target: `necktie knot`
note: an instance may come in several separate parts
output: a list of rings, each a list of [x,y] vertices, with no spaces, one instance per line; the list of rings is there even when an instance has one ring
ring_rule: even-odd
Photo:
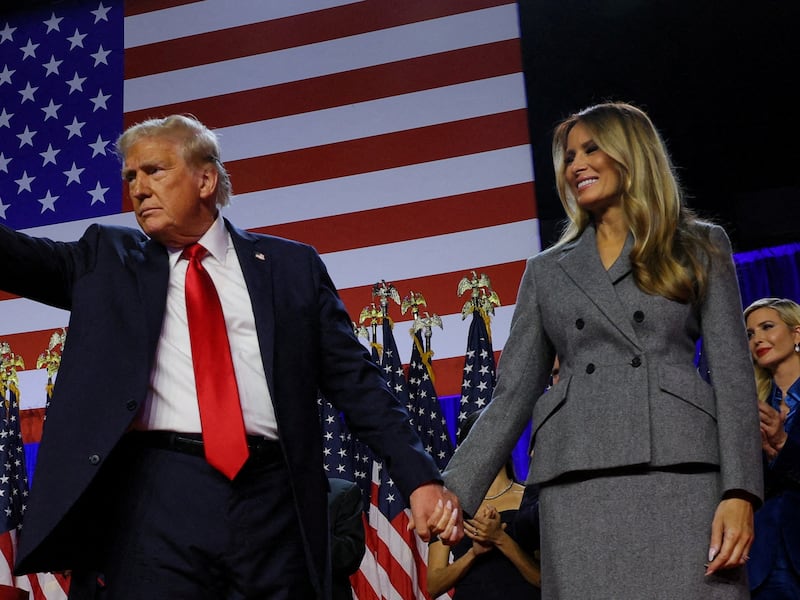
[[[193,243],[183,249],[181,256],[183,258],[189,260],[195,259],[199,261],[203,259],[209,251],[204,247],[198,243]]]

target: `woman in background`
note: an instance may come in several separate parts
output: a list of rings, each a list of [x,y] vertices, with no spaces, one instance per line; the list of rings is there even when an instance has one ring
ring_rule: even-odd
[[[760,413],[765,483],[765,503],[755,514],[755,540],[750,552],[748,571],[753,600],[787,600],[800,598],[800,427],[797,415],[800,402],[800,305],[790,299],[774,298],[763,298],[752,303],[745,311],[746,327],[754,365]]]
[[[557,186],[568,220],[558,244],[529,259],[519,289],[509,336],[500,358],[495,394],[463,444],[457,449],[444,474],[448,487],[457,493],[466,515],[477,509],[490,481],[533,415],[533,457],[527,484],[540,484],[542,598],[548,599],[591,600],[648,599],[714,600],[750,598],[744,566],[753,537],[753,509],[760,504],[762,485],[758,413],[736,274],[728,238],[722,228],[697,218],[686,206],[663,140],[648,116],[634,105],[614,102],[596,105],[569,116],[554,130],[553,155]],[[701,379],[695,364],[696,346],[701,338],[713,385]],[[542,395],[556,354],[559,359],[559,381]]]
[[[434,598],[454,588],[453,600],[510,600],[514,598],[539,599],[540,571],[533,555],[538,548],[537,509],[536,496],[525,492],[525,487],[516,481],[511,457],[494,478],[473,519],[464,521],[465,536],[457,545],[450,547],[437,540],[429,545],[427,584],[429,595]],[[481,411],[468,414],[461,427],[458,444],[465,438]],[[450,562],[451,551],[455,560]]]

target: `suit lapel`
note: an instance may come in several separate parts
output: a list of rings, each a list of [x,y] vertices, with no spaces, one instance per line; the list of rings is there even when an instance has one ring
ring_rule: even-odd
[[[620,256],[608,271],[603,267],[597,251],[594,227],[590,225],[572,245],[566,246],[558,263],[578,288],[582,290],[590,301],[606,316],[613,325],[635,345],[641,349],[640,343],[633,329],[630,318],[613,284],[629,273],[631,269],[629,255],[632,239],[629,235]]]
[[[151,351],[150,356],[154,355],[164,316],[169,275],[169,263],[166,249],[160,244],[152,240],[147,240],[126,256],[126,264],[135,274],[139,291],[141,312],[146,323],[146,328],[148,347]]]
[[[251,300],[263,365],[270,392],[274,397],[273,379],[274,347],[275,333],[272,259],[267,248],[267,242],[262,238],[252,236],[234,227],[226,220],[226,224],[236,251]]]

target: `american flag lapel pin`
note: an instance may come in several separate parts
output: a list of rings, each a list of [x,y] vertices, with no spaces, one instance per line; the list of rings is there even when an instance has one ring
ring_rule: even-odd
[[[256,252],[255,254],[255,258],[261,261],[265,261],[266,259],[265,255],[261,252]]]

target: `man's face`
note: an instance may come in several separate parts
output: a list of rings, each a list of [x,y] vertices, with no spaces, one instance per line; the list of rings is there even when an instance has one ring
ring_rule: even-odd
[[[216,170],[210,165],[192,167],[184,160],[179,142],[167,137],[145,137],[133,144],[126,154],[123,167],[123,178],[127,185],[139,225],[146,234],[167,246],[182,247],[197,241],[211,225],[216,217],[217,210],[214,201],[217,178]]]

